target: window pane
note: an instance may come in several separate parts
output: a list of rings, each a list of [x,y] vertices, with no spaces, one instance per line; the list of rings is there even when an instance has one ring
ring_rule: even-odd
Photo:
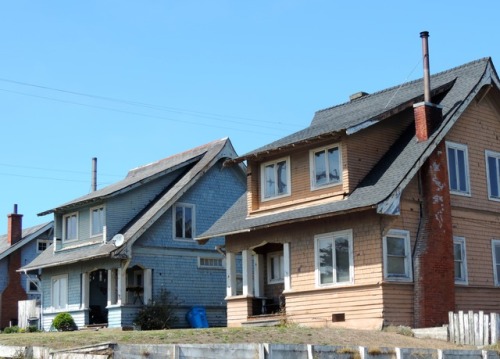
[[[349,243],[347,238],[337,238],[335,241],[336,270],[336,278],[337,282],[345,282],[350,280],[349,269],[350,269],[349,260]]]
[[[495,248],[495,261],[497,265],[500,265],[500,245],[496,245]],[[499,278],[500,280],[500,277]]]
[[[465,165],[466,165],[465,160],[465,152],[461,150],[457,150],[458,170],[460,191],[465,192],[467,192],[466,170]]]
[[[103,208],[98,208],[100,209],[96,209],[92,210],[92,216],[91,220],[92,222],[91,235],[95,235],[99,234],[103,232],[104,220],[104,212]]]
[[[184,237],[187,238],[192,238],[192,208],[188,207],[185,207],[184,209],[185,221],[185,233]]]
[[[461,261],[462,259],[462,247],[460,243],[455,243],[454,246],[454,259],[458,261]]]
[[[328,154],[329,176],[329,182],[339,182],[340,178],[339,157],[339,152],[337,147],[328,150]]]
[[[286,194],[287,192],[287,176],[286,161],[282,161],[282,162],[277,163],[277,177],[278,193],[279,195]]]
[[[456,163],[455,150],[451,148],[448,148],[448,159],[449,165],[448,172],[449,170],[450,188],[452,190],[458,190],[457,178],[456,167]]]
[[[76,232],[77,223],[76,219],[76,215],[72,215],[65,218],[65,224],[66,234],[65,239],[77,239]]]
[[[179,206],[178,206],[176,207],[175,208],[175,234],[176,238],[183,238],[183,207]]]
[[[490,193],[491,197],[499,198],[498,174],[497,163],[497,159],[489,156],[487,160],[488,164],[489,175],[489,179]]]
[[[332,245],[332,241],[328,239],[322,239],[318,241],[319,252],[320,270],[320,283],[323,284],[333,283],[333,266]]]
[[[406,276],[405,265],[405,258],[403,257],[388,257],[388,274],[391,276]]]
[[[388,255],[392,255],[405,256],[405,242],[404,238],[392,237],[387,237],[387,253]]]
[[[265,180],[264,191],[265,191],[264,196],[266,198],[275,196],[275,186],[274,169],[274,165],[269,165],[265,167],[265,171],[264,176]]]
[[[325,153],[324,151],[320,151],[315,153],[315,180],[316,185],[321,185],[325,184],[327,180],[326,175],[326,170]]]

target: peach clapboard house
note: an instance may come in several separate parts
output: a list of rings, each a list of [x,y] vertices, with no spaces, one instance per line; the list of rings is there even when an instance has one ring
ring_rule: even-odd
[[[247,161],[247,192],[209,230],[198,237],[201,242],[224,234],[227,266],[227,304],[228,326],[239,326],[278,312],[291,322],[309,326],[344,326],[358,328],[378,328],[389,324],[417,327],[430,327],[448,323],[448,311],[467,310],[500,312],[500,82],[491,59],[485,58],[430,76],[424,59],[424,78],[370,94],[361,93],[346,103],[316,112],[309,127],[227,162],[226,166]],[[428,60],[427,33],[422,33],[424,58]]]

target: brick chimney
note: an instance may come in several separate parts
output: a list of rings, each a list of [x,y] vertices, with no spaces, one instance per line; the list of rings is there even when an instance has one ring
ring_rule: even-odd
[[[12,245],[19,241],[22,237],[22,218],[23,216],[17,213],[17,204],[14,204],[14,212],[8,215],[8,222],[7,237],[9,245]]]
[[[455,311],[454,259],[452,221],[445,140],[442,140],[420,169],[422,213],[417,236],[413,260],[414,264],[414,327],[419,328],[440,326],[448,322],[448,311]],[[430,102],[430,81],[427,44],[428,32],[422,32],[424,63],[424,102],[414,105],[415,122],[417,141],[421,142],[428,140],[436,126],[442,121],[442,112],[440,107]]]

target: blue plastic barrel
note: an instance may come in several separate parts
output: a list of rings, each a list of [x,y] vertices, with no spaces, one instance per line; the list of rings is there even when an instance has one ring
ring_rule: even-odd
[[[207,328],[209,327],[206,315],[206,312],[204,307],[196,306],[190,309],[186,314],[186,318],[192,328]]]

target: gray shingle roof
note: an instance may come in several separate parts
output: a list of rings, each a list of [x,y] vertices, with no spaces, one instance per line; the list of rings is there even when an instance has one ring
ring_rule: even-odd
[[[256,215],[247,216],[246,194],[241,197],[211,228],[196,238],[200,240],[235,233],[247,232],[254,229],[313,218],[336,215],[344,212],[366,208],[375,208],[392,195],[400,193],[418,170],[420,166],[456,121],[483,85],[492,84],[499,88],[500,82],[490,58],[484,58],[435,75],[430,78],[433,91],[440,87],[442,92],[440,104],[443,108],[443,121],[426,142],[416,142],[414,126],[410,126],[354,191],[344,199],[305,207],[277,210]],[[238,160],[243,160],[267,151],[278,150],[292,144],[332,132],[344,131],[348,134],[362,129],[384,118],[392,110],[420,99],[423,89],[422,80],[417,80],[363,97],[354,101],[317,112],[311,124],[308,128],[241,156]]]
[[[143,233],[183,195],[204,174],[221,158],[233,158],[236,154],[229,139],[224,138],[142,167],[131,170],[125,179],[100,191],[95,192],[70,202],[51,211],[66,210],[76,205],[82,205],[96,198],[103,199],[134,187],[184,166],[190,167],[174,184],[156,198],[140,215],[127,225],[124,234],[125,244],[119,248],[110,243],[97,243],[61,250],[55,252],[50,248],[28,265],[21,269],[30,270],[55,266],[103,257],[115,257],[119,258],[124,255],[130,254],[130,248],[137,238]]]
[[[49,222],[30,227],[22,230],[22,238],[18,242],[11,246],[8,242],[8,238],[6,234],[0,236],[0,259],[1,259],[18,249],[27,244],[40,235],[44,232],[52,228],[54,222]]]

